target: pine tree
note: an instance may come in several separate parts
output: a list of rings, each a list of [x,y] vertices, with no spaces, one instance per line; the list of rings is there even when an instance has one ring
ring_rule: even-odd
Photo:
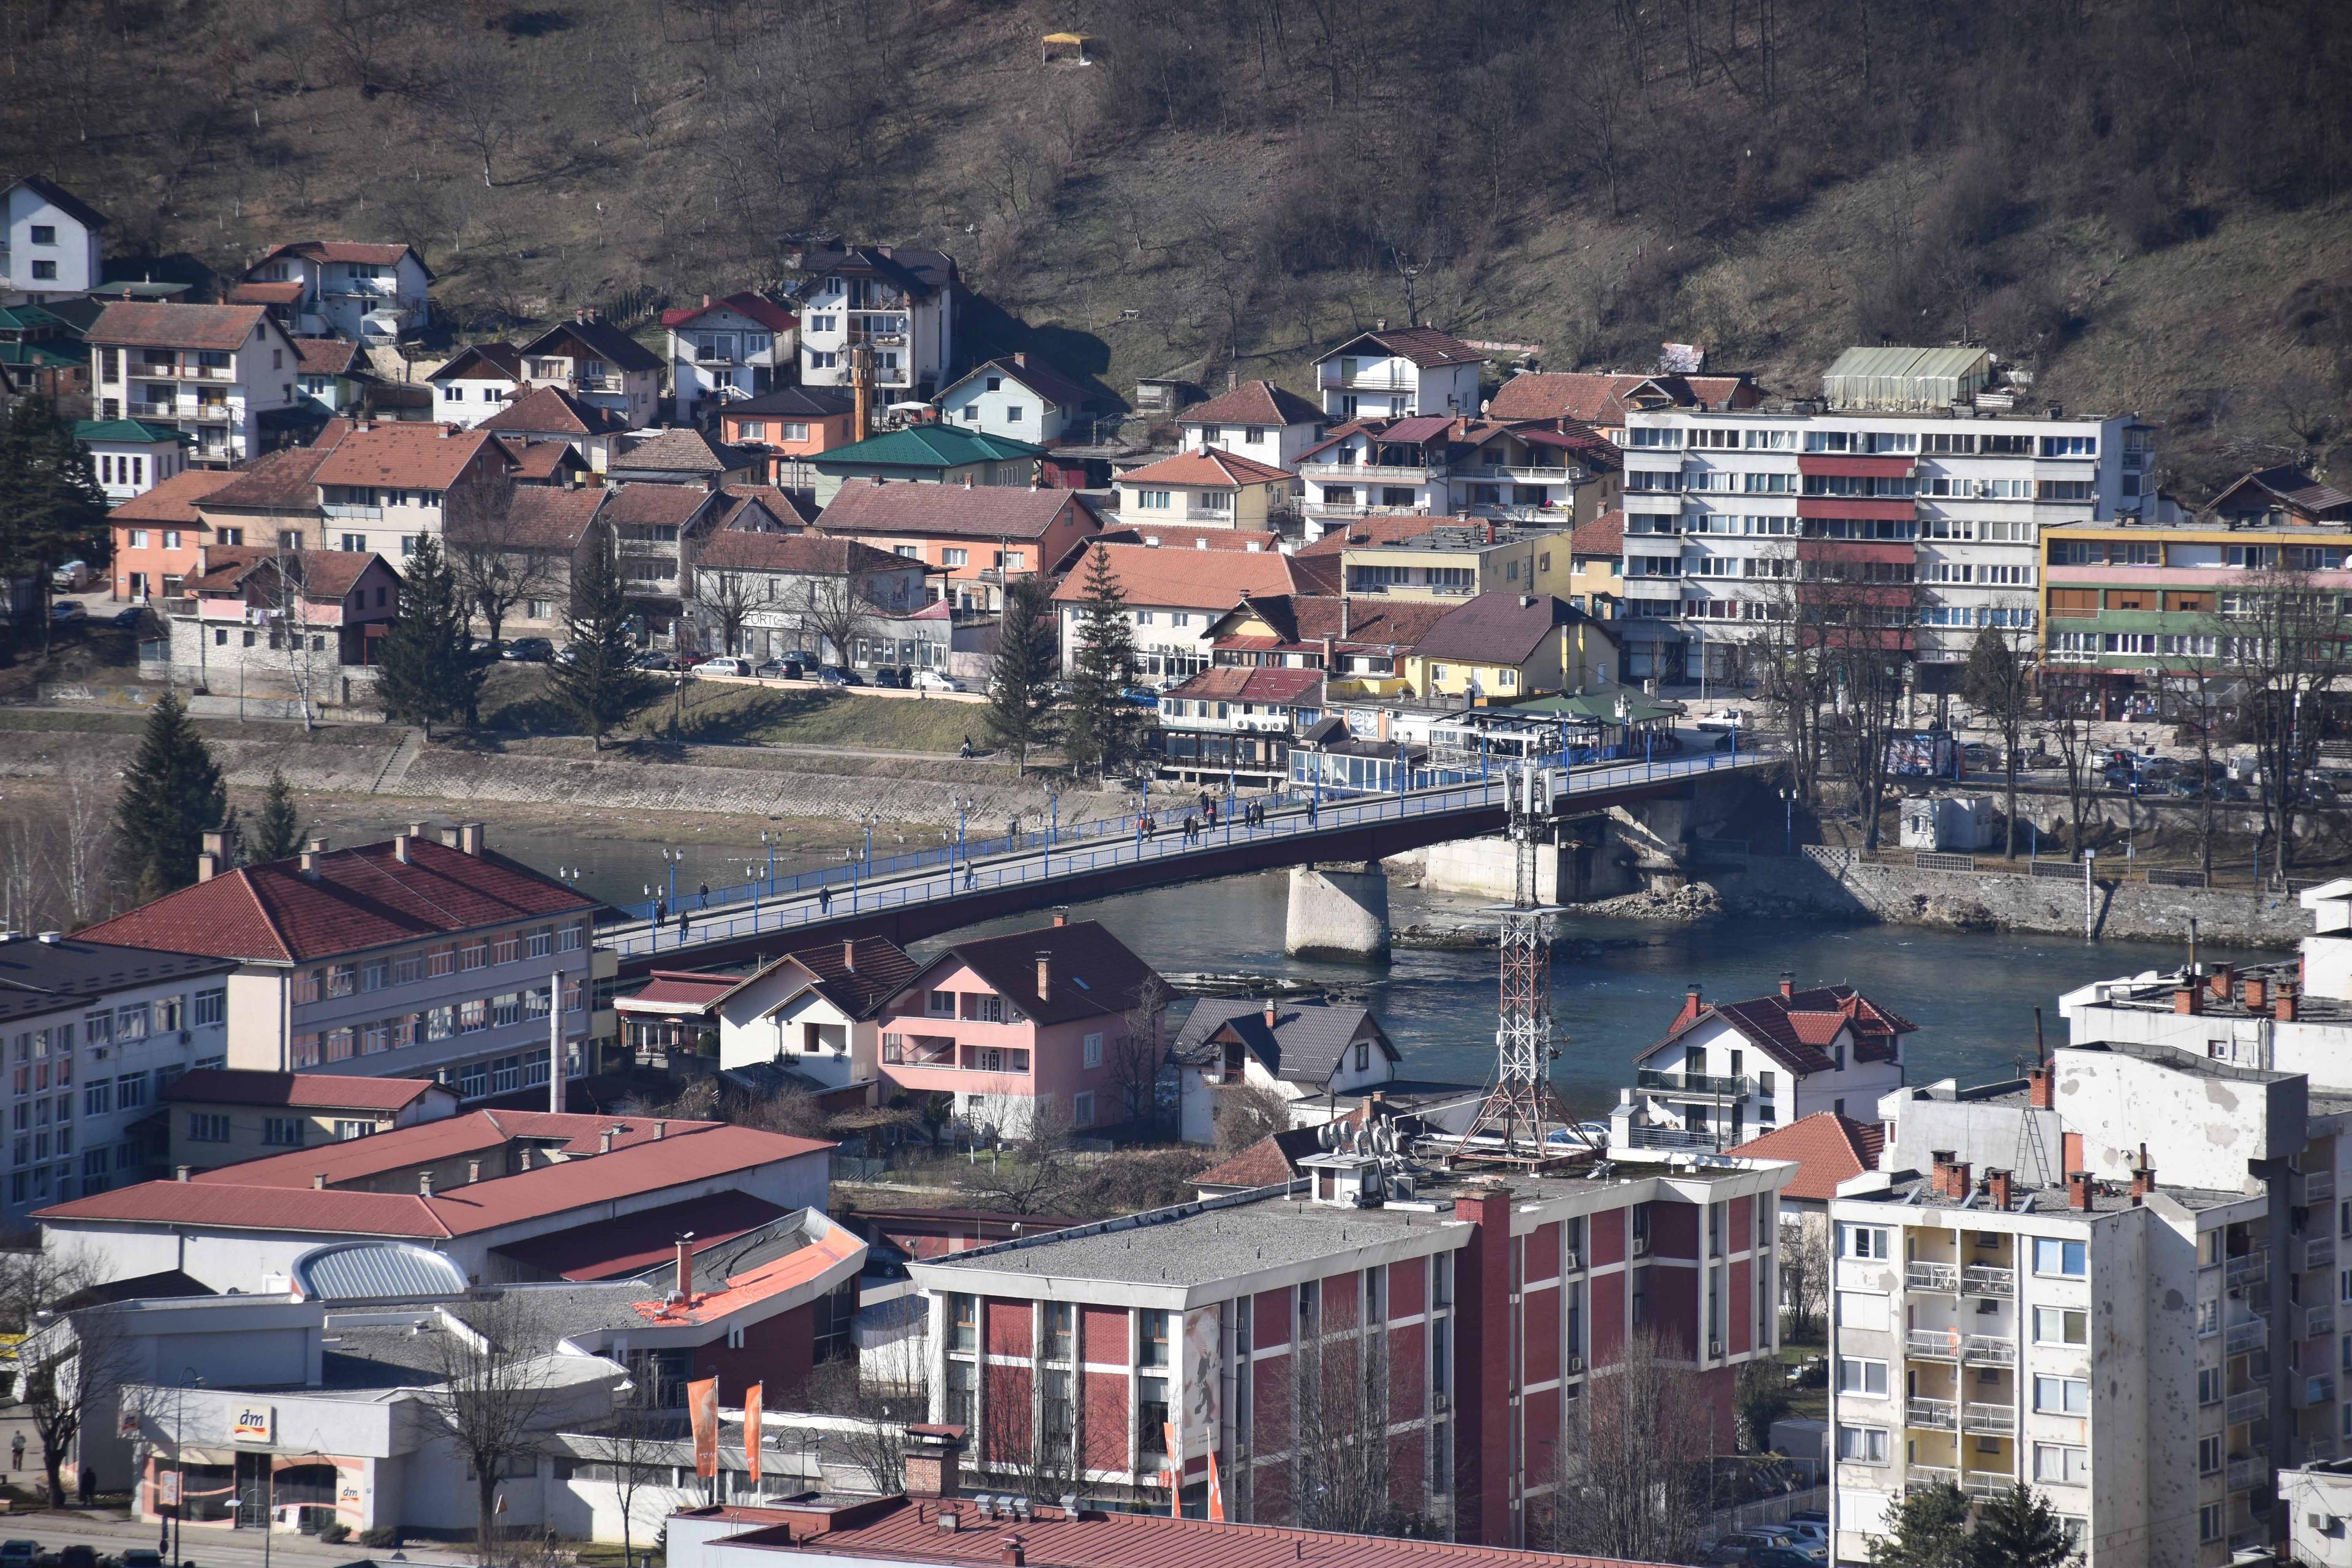
[[[2060,1568],[2077,1555],[2047,1497],[2022,1484],[2015,1483],[1979,1506],[1970,1546],[1971,1568]]]
[[[1139,750],[1150,716],[1125,699],[1124,692],[1135,684],[1139,668],[1127,602],[1106,550],[1098,544],[1090,557],[1085,584],[1087,592],[1076,632],[1065,750],[1074,770],[1091,770],[1104,776],[1124,769]]]
[[[1055,697],[1052,688],[1057,659],[1055,621],[1050,601],[1051,584],[1042,577],[1025,577],[1006,586],[991,675],[986,727],[993,741],[1013,750],[1018,765],[1024,773],[1031,751],[1049,743],[1053,738]]]
[[[291,787],[279,768],[273,766],[249,843],[254,860],[266,862],[294,855],[300,847],[301,837],[299,809]]]
[[[227,813],[226,793],[220,771],[175,693],[166,692],[151,712],[138,752],[126,773],[116,810],[125,875],[142,902],[194,883],[203,834],[222,825]]]
[[[469,726],[478,721],[478,692],[488,667],[477,657],[467,605],[436,541],[428,534],[410,559],[400,590],[397,619],[384,638],[379,658],[378,690],[389,717],[424,725],[429,737],[432,722],[462,714]]]
[[[29,575],[46,591],[53,567],[77,556],[100,560],[108,536],[107,504],[88,453],[74,438],[71,424],[60,417],[49,399],[27,398],[0,420],[0,576]]]
[[[651,695],[651,681],[632,663],[636,654],[629,637],[627,607],[612,538],[600,539],[575,577],[566,647],[548,672],[551,694],[591,735],[601,751],[606,732],[642,706]]]
[[[1906,1494],[1892,1513],[1893,1532],[1887,1537],[1869,1537],[1869,1561],[1878,1568],[1974,1568],[1973,1545],[1968,1531],[1968,1498],[1954,1485],[1940,1483]]]

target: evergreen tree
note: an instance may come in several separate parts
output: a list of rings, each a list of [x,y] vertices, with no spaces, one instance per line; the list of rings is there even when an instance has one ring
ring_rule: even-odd
[[[1941,1483],[1907,1494],[1892,1512],[1893,1532],[1888,1537],[1869,1537],[1869,1561],[1878,1568],[1974,1568],[1975,1561],[1968,1528],[1969,1508],[1967,1498],[1955,1485]]]
[[[2022,1484],[2015,1483],[1979,1506],[1971,1543],[1971,1568],[2060,1568],[2077,1555],[2047,1497]]]
[[[1972,647],[1963,680],[1963,696],[1974,710],[1978,722],[1993,724],[2002,733],[2006,785],[2007,858],[2015,858],[2016,849],[2018,756],[2031,709],[2032,691],[2024,668],[2001,629],[1989,625],[1981,629]]]
[[[117,822],[126,877],[142,902],[194,883],[203,834],[222,826],[227,812],[226,793],[220,771],[175,693],[167,691],[151,712],[138,752],[126,774],[117,806]]]
[[[389,717],[423,724],[429,738],[431,723],[462,714],[469,725],[478,720],[478,691],[488,668],[476,655],[467,606],[436,540],[427,535],[410,560],[400,588],[397,619],[383,641],[379,660],[378,689]]]
[[[1085,584],[1087,592],[1076,633],[1065,749],[1073,768],[1109,775],[1133,761],[1148,728],[1149,714],[1126,700],[1123,693],[1137,681],[1139,666],[1124,593],[1112,570],[1107,550],[1098,544],[1090,557]]]
[[[649,679],[632,663],[635,656],[627,627],[628,614],[613,539],[602,536],[575,577],[566,647],[549,671],[550,693],[592,737],[601,751],[606,732],[642,706],[652,693]]]
[[[103,559],[108,538],[107,504],[88,454],[74,438],[71,424],[59,416],[50,400],[27,397],[0,420],[0,577],[29,575],[46,591],[52,568],[71,558]]]
[[[1032,750],[1049,743],[1053,738],[1055,697],[1052,688],[1057,661],[1055,620],[1051,604],[1051,584],[1041,576],[1031,576],[1007,585],[991,674],[986,729],[997,743],[1013,749],[1018,766],[1024,772]]]
[[[249,844],[254,860],[266,861],[288,858],[300,849],[301,835],[299,810],[291,787],[280,769],[273,766]]]

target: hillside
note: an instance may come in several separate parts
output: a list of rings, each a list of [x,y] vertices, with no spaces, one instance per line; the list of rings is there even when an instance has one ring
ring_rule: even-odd
[[[1136,376],[1186,365],[1297,381],[1311,349],[1379,318],[1419,317],[1466,335],[1543,343],[1547,367],[1646,367],[1662,338],[1692,342],[1797,392],[1848,342],[1973,337],[2036,370],[2044,394],[2074,408],[2134,409],[2164,421],[2169,478],[2192,491],[2252,463],[2332,456],[2352,423],[2352,12],[2324,0],[1940,4],[1937,0],[1568,0],[1432,7],[1389,0],[97,0],[78,7],[0,0],[0,167],[48,173],[115,216],[111,248],[163,275],[199,277],[295,235],[406,238],[425,252],[457,333],[479,336],[588,304],[638,320],[659,301],[782,278],[785,237],[823,232],[948,248],[985,297],[971,351],[1027,347],[1123,395]],[[1097,36],[1094,66],[1041,65],[1039,35],[1072,26]]]

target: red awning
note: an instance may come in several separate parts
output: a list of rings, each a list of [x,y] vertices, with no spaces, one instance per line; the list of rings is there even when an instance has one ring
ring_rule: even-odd
[[[1908,457],[1857,457],[1822,455],[1802,455],[1799,459],[1801,475],[1811,476],[1866,478],[1906,478],[1916,467],[1916,459]]]
[[[1810,519],[1844,519],[1879,521],[1908,521],[1916,516],[1915,503],[1908,500],[1871,500],[1834,497],[1811,497],[1799,500],[1799,517]]]

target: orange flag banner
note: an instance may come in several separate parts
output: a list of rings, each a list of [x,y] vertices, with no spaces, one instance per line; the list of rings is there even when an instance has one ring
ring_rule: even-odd
[[[1167,1472],[1170,1481],[1171,1517],[1181,1518],[1181,1496],[1187,1462],[1172,1422],[1163,1422],[1164,1439],[1172,1468]]]
[[[762,1401],[763,1384],[755,1383],[746,1392],[744,1402],[744,1445],[749,1479],[756,1486],[761,1479]]]
[[[714,1377],[688,1383],[688,1394],[697,1473],[702,1479],[714,1479],[718,1472],[718,1380]]]
[[[1208,1455],[1207,1487],[1207,1516],[1210,1521],[1222,1522],[1227,1520],[1222,1491],[1216,1456],[1213,1448]]]

